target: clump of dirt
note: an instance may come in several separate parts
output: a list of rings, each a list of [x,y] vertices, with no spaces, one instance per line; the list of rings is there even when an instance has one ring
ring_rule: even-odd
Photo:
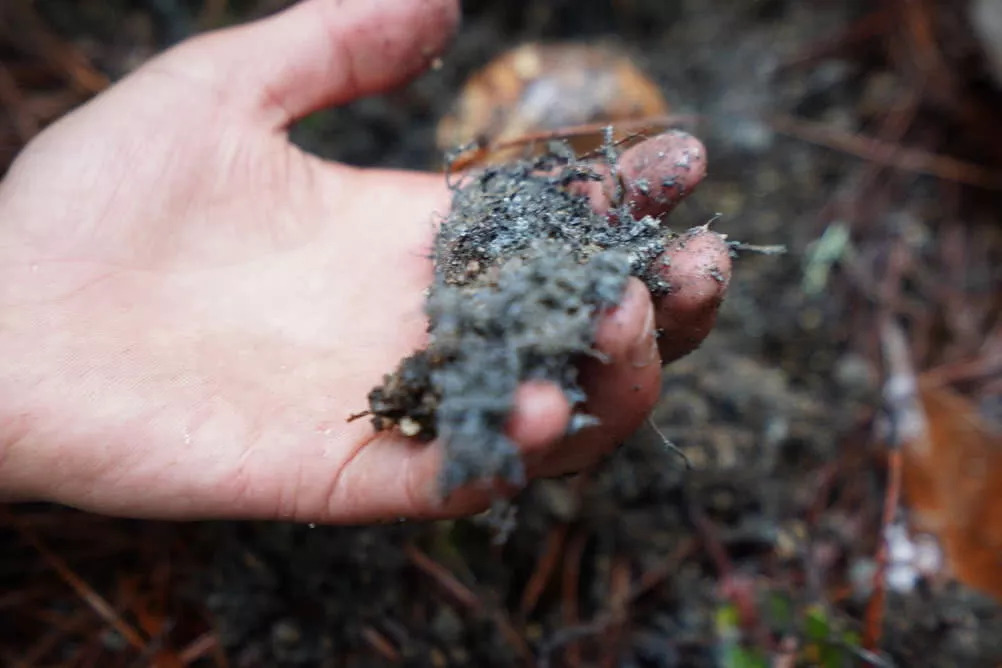
[[[434,248],[435,275],[426,304],[430,337],[428,347],[403,360],[397,370],[369,395],[375,429],[399,428],[404,434],[427,440],[441,438],[448,454],[441,481],[444,493],[475,479],[498,477],[520,486],[526,481],[517,448],[504,433],[519,383],[529,380],[549,380],[559,385],[573,407],[587,399],[578,382],[575,361],[592,354],[598,318],[603,309],[619,302],[629,276],[640,277],[654,294],[663,294],[669,288],[654,266],[673,235],[651,216],[635,217],[625,203],[616,205],[610,215],[599,215],[576,186],[604,179],[598,170],[577,160],[568,147],[559,144],[542,157],[487,168],[455,188],[452,210],[439,227]],[[579,413],[569,424],[572,432],[591,422],[590,417]],[[614,165],[615,150],[610,144],[605,152]]]
[[[933,95],[904,145],[962,157],[959,145],[994,146],[992,138],[948,119],[948,109],[970,109],[968,96],[949,85],[929,85],[926,63],[939,61],[936,51],[905,49],[916,22],[903,18],[933,3],[652,0],[610,3],[463,1],[464,26],[439,68],[399,90],[309,117],[293,129],[292,138],[315,154],[357,165],[425,169],[436,162],[434,129],[471,73],[516,44],[542,40],[608,40],[629,52],[679,113],[699,116],[698,134],[714,158],[712,175],[673,217],[674,225],[690,227],[720,212],[722,228],[752,243],[784,242],[792,252],[779,258],[748,258],[730,289],[714,332],[700,350],[668,366],[654,422],[694,465],[689,472],[647,428],[590,475],[533,482],[513,500],[518,521],[502,546],[478,520],[372,527],[309,527],[278,523],[213,524],[200,528],[207,560],[196,586],[169,587],[166,616],[141,610],[140,620],[164,620],[150,647],[180,648],[216,637],[232,666],[508,666],[534,665],[698,666],[837,663],[843,665],[999,666],[1002,659],[1002,616],[998,603],[925,575],[913,590],[889,592],[878,658],[867,660],[850,634],[864,630],[885,490],[885,449],[873,441],[871,421],[880,394],[872,340],[873,305],[843,285],[862,268],[864,283],[886,285],[882,264],[894,274],[899,246],[887,249],[888,239],[919,252],[907,283],[922,287],[903,300],[918,322],[928,313],[935,340],[984,341],[971,326],[972,295],[1001,295],[991,261],[997,224],[987,197],[942,180],[918,179],[788,137],[767,119],[792,116],[851,133],[878,134],[896,145],[911,100]],[[149,649],[134,649],[112,632],[9,525],[0,535],[7,556],[0,568],[6,615],[0,627],[2,654],[25,663],[150,662]],[[198,543],[186,532],[174,551],[163,546],[180,528],[147,522],[118,524],[88,515],[50,511],[20,516],[127,620],[139,605],[162,605],[165,578]],[[186,32],[166,21],[167,10],[194,15],[196,2],[94,3],[40,0],[34,4],[68,32],[102,71],[116,77],[140,58],[167,46],[144,37],[146,24],[162,34]],[[821,241],[854,219],[844,264],[826,262]],[[244,0],[227,6],[243,20],[289,0]],[[29,90],[32,109],[47,109],[56,102],[46,91]],[[38,69],[13,62],[12,74],[38,81]],[[396,381],[427,388],[426,368]],[[436,426],[437,404],[430,394],[422,423]],[[84,632],[58,635],[77,626],[76,616],[93,624]],[[979,252],[964,254],[957,240],[965,235]],[[965,3],[938,3],[939,12],[961,11]],[[176,605],[179,591],[195,599],[188,608]],[[818,622],[831,643],[817,644]],[[952,71],[972,81],[967,65]],[[971,268],[954,272],[950,259]]]

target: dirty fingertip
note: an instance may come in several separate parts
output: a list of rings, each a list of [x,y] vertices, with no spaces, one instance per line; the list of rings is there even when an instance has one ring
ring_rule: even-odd
[[[624,152],[619,161],[620,174],[625,188],[626,201],[630,206],[634,217],[639,218],[648,215],[659,219],[670,211],[694,189],[706,175],[707,161],[705,146],[695,137],[683,131],[671,131],[646,140]]]
[[[543,450],[560,439],[565,433],[571,414],[570,403],[562,391],[555,383],[543,381],[530,381],[520,386],[515,395],[515,406],[509,418],[507,433],[509,437],[518,444],[525,455]]]
[[[661,276],[670,286],[670,292],[657,300],[655,305],[657,324],[661,331],[659,342],[663,363],[668,363],[685,355],[697,348],[713,328],[719,307],[723,300],[730,281],[732,265],[730,251],[724,236],[704,227],[697,227],[670,241],[664,254],[657,261]]]
[[[639,279],[631,278],[619,304],[605,313],[599,323],[595,346],[602,359],[585,359],[581,366],[581,383],[588,397],[582,411],[596,420],[595,424],[573,435],[536,470],[541,474],[554,475],[581,469],[594,463],[613,450],[637,429],[655,403],[660,392],[661,367],[657,342],[653,304],[647,287]]]
[[[630,278],[620,301],[615,307],[609,309],[601,318],[596,332],[595,345],[597,352],[606,357],[610,363],[645,356],[649,351],[645,346],[646,337],[653,329],[654,318],[649,291],[638,278]]]

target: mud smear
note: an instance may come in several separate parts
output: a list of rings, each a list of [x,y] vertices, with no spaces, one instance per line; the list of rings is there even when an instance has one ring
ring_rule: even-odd
[[[572,406],[578,407],[587,399],[579,383],[576,362],[585,355],[601,356],[593,349],[599,314],[620,300],[629,276],[641,277],[653,294],[663,294],[669,288],[652,267],[673,235],[650,216],[636,218],[625,204],[618,203],[608,215],[598,215],[580,187],[604,179],[595,166],[578,161],[567,146],[556,144],[542,157],[488,168],[455,187],[451,213],[441,222],[434,246],[435,277],[426,303],[430,338],[428,347],[403,360],[397,370],[369,395],[375,429],[399,428],[403,434],[426,440],[441,438],[448,456],[440,479],[444,493],[481,478],[498,478],[519,486],[526,482],[517,447],[504,433],[519,384],[531,380],[552,381],[560,387]],[[594,419],[577,410],[568,427],[571,433],[594,423]],[[606,146],[607,164],[615,164],[614,148]],[[614,193],[613,202],[623,202],[622,193]]]

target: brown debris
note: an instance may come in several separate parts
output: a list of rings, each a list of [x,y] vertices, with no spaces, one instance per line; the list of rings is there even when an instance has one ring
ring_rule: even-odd
[[[963,396],[948,388],[923,379],[920,384],[920,396],[928,431],[905,443],[903,449],[903,478],[905,495],[915,515],[916,527],[939,536],[950,568],[957,579],[970,586],[990,594],[1002,601],[1002,433],[986,424],[974,406]]]
[[[992,170],[948,156],[938,155],[924,150],[899,146],[871,137],[843,132],[829,126],[804,120],[780,116],[773,119],[773,125],[777,130],[805,140],[850,154],[875,164],[925,175],[929,175],[955,182],[991,190],[1002,190],[1002,172]]]
[[[486,159],[492,161],[505,161],[519,156],[517,145],[524,145],[524,137],[554,132],[570,138],[573,148],[578,154],[597,149],[604,139],[599,128],[585,132],[568,132],[569,127],[594,125],[600,128],[606,124],[649,118],[657,119],[668,116],[669,108],[658,86],[649,80],[626,54],[615,48],[582,44],[525,44],[501,55],[471,77],[460,93],[453,113],[440,121],[437,132],[439,150],[448,151],[474,142],[493,147]]]

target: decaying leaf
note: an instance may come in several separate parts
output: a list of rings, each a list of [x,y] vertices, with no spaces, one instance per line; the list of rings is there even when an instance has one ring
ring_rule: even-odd
[[[573,149],[579,153],[599,148],[603,143],[602,125],[647,118],[662,118],[668,114],[669,107],[656,83],[649,79],[626,52],[608,45],[528,43],[502,54],[471,77],[464,86],[451,113],[442,119],[437,128],[437,144],[445,152],[478,140],[494,147],[487,158],[492,162],[503,162],[525,153],[525,146],[502,149],[501,145],[546,131],[559,131],[598,123],[590,133],[573,133],[567,138]]]
[[[915,528],[933,533],[939,538],[952,573],[961,582],[1002,599],[1002,435],[983,419],[975,407],[965,397],[929,379],[919,379],[919,397],[925,416],[926,430],[903,443],[903,485]]]

